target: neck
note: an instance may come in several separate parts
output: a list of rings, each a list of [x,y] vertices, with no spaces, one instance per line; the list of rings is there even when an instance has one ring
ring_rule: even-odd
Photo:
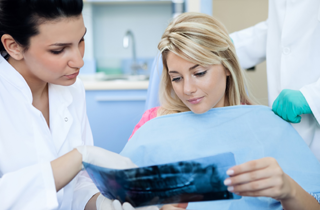
[[[45,95],[47,95],[48,89],[48,83],[38,78],[33,74],[31,72],[28,68],[24,61],[25,60],[16,60],[11,57],[8,60],[8,61],[23,77],[27,83],[32,93],[33,99],[33,101],[41,98]]]

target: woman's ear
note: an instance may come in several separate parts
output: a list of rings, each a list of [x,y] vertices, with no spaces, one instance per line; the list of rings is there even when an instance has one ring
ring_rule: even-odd
[[[1,37],[1,41],[5,49],[10,56],[16,60],[22,60],[23,58],[23,49],[14,39],[11,35],[5,34]]]

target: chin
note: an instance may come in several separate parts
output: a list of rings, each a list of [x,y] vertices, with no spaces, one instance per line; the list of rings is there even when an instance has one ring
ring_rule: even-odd
[[[193,113],[197,114],[201,114],[205,113],[210,110],[210,108],[208,109],[190,109]]]
[[[60,81],[58,81],[54,83],[52,83],[52,84],[64,86],[68,86],[72,85],[76,82],[76,78],[73,79]]]
[[[76,81],[76,79],[72,79],[74,80],[69,80],[64,83],[66,84],[60,84],[64,86],[69,86],[74,84]]]

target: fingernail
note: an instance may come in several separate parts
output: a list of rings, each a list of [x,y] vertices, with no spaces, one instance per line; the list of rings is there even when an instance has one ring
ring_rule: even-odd
[[[234,173],[234,171],[233,170],[229,170],[225,173],[228,175],[233,175]]]
[[[234,187],[231,186],[227,188],[228,191],[233,192],[234,188]]]
[[[230,179],[226,179],[224,182],[225,185],[227,185],[231,184],[231,180]]]

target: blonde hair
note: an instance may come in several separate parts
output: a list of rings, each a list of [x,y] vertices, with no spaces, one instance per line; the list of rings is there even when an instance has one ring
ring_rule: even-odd
[[[200,13],[193,13],[184,13],[175,18],[169,25],[165,31],[159,44],[158,47],[162,54],[163,70],[159,92],[159,97],[161,108],[158,112],[158,115],[162,115],[179,112],[190,111],[190,110],[177,96],[173,90],[171,80],[168,73],[168,69],[166,60],[169,52],[174,53],[184,59],[200,66],[208,66],[216,64],[221,64],[230,72],[230,76],[227,77],[225,95],[226,99],[226,103],[230,106],[245,104],[252,104],[252,101],[246,93],[246,82],[237,58],[234,46],[224,25],[214,18],[208,15]]]

